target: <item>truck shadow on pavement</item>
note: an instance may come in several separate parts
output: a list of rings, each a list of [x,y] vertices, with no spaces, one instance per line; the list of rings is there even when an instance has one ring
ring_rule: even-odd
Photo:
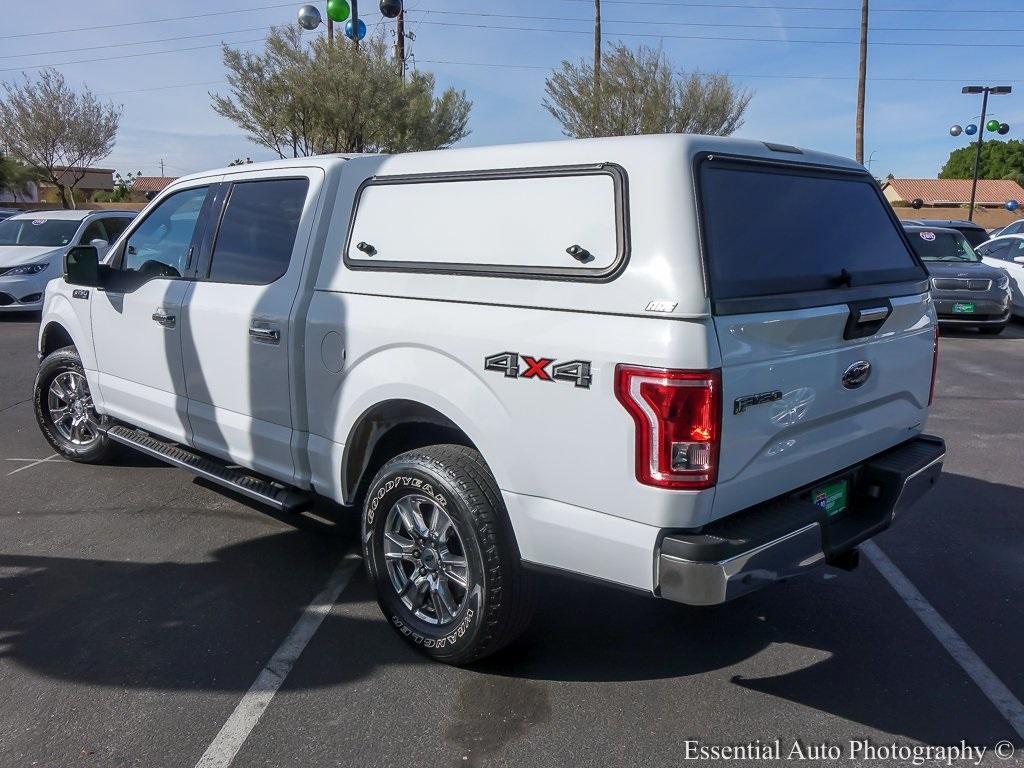
[[[980,695],[869,564],[854,575],[825,572],[765,590],[722,607],[695,609],[575,581],[544,577],[541,601],[534,626],[518,644],[466,671],[452,672],[419,656],[399,639],[379,613],[369,585],[360,572],[329,615],[286,685],[293,689],[326,688],[365,678],[383,666],[414,667],[425,676],[458,675],[462,717],[471,719],[474,702],[489,701],[500,690],[502,699],[549,707],[544,683],[678,681],[673,698],[680,712],[717,706],[700,700],[698,691],[728,683],[926,743],[950,743],[962,738],[988,739],[999,725],[983,707],[953,707],[950,702],[981,701]],[[358,535],[350,519],[325,536],[325,526],[297,520],[306,530],[283,531],[217,549],[198,562],[139,562],[0,554],[0,663],[72,683],[127,688],[245,692],[344,553],[357,545]],[[942,492],[953,500],[999,499],[977,512],[979,517],[1024,509],[1024,490],[948,474]],[[692,687],[686,679],[711,674]]]

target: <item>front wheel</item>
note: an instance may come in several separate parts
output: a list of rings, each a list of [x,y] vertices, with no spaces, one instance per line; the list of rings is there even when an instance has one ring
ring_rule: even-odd
[[[96,413],[82,363],[75,347],[65,347],[52,353],[43,360],[36,376],[33,401],[36,418],[43,435],[58,453],[69,460],[85,463],[101,463],[110,460],[116,454],[116,447],[103,431],[103,420]]]
[[[370,486],[363,511],[363,545],[366,565],[384,615],[405,640],[434,659],[451,664],[466,664],[498,651],[513,640],[529,625],[534,593],[529,576],[523,572],[499,490],[484,461],[476,451],[459,445],[436,445],[402,454],[385,464]]]

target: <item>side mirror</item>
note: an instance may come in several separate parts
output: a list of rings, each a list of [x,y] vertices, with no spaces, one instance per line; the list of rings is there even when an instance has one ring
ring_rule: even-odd
[[[105,240],[97,238],[90,241],[89,245],[90,245],[96,248],[98,252],[102,252],[109,248],[109,243]]]
[[[64,279],[68,284],[85,287],[101,287],[101,282],[99,272],[99,257],[97,249],[94,245],[72,247],[66,254],[64,261]]]

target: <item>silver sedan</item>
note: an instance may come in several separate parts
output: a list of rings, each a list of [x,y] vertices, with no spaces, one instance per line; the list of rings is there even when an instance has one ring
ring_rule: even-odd
[[[62,274],[64,255],[71,247],[90,244],[96,246],[101,257],[138,213],[134,211],[53,210],[19,213],[0,222],[0,311],[36,311],[41,309],[46,283]]]

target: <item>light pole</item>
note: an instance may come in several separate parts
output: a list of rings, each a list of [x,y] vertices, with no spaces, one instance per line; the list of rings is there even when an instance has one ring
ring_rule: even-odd
[[[971,195],[969,207],[969,221],[973,221],[977,187],[985,131],[1001,132],[1003,124],[996,123],[995,128],[986,124],[987,108],[989,95],[1006,95],[1012,92],[1012,86],[963,86],[962,94],[983,94],[982,111],[979,126],[972,180]]]

